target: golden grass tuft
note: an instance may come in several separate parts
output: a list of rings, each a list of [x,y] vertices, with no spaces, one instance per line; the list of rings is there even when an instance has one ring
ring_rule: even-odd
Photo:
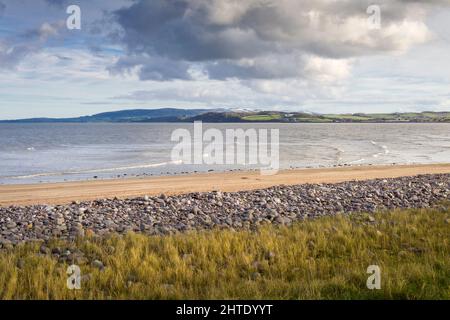
[[[148,236],[133,234],[103,238],[88,237],[75,243],[51,242],[49,247],[80,248],[90,260],[99,259],[107,266],[102,272],[88,264],[80,265],[84,277],[81,290],[69,290],[66,286],[66,265],[49,256],[39,254],[39,244],[27,244],[0,252],[0,298],[5,299],[450,299],[450,293],[450,215],[448,206],[438,209],[398,210],[374,214],[375,222],[370,222],[367,214],[327,217],[298,223],[289,227],[264,226],[256,232],[218,230],[166,236]],[[378,265],[381,269],[381,290],[369,290],[366,286],[368,265]]]

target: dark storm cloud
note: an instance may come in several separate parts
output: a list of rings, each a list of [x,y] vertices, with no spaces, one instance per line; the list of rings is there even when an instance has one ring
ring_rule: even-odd
[[[192,61],[201,61],[215,59],[236,59],[241,57],[258,55],[262,49],[268,49],[252,30],[248,29],[233,28],[208,23],[203,9],[199,8],[197,12],[190,13],[192,9],[188,1],[168,0],[154,0],[150,1],[138,1],[129,8],[125,8],[116,12],[117,20],[124,30],[125,34],[124,40],[130,51],[138,53],[142,52],[161,55],[176,59],[180,59]]]
[[[6,5],[4,3],[0,2],[0,16],[2,16],[6,8]]]
[[[114,17],[122,28],[123,32],[121,40],[126,47],[129,55],[135,57],[144,56],[148,64],[143,63],[140,75],[142,79],[179,79],[185,77],[190,66],[199,65],[203,67],[210,77],[220,79],[232,77],[243,78],[279,78],[301,76],[303,66],[296,64],[289,66],[292,59],[305,62],[308,55],[334,59],[348,58],[379,53],[399,51],[426,40],[428,30],[419,17],[413,16],[417,10],[425,10],[432,5],[447,5],[449,1],[440,0],[428,1],[406,0],[378,1],[382,10],[383,26],[379,31],[370,30],[367,26],[367,8],[373,1],[281,0],[276,1],[264,0],[134,0],[130,6],[114,12]],[[171,62],[166,71],[164,66],[154,65],[155,58],[148,57],[159,57]],[[122,61],[116,66],[116,70],[134,65]],[[280,59],[276,64],[266,65],[268,57]],[[140,59],[133,58],[137,63]],[[152,75],[152,69],[157,76]]]

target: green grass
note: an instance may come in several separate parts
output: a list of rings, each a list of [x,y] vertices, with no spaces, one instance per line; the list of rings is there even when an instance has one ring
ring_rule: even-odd
[[[49,255],[39,255],[39,244],[28,244],[0,252],[0,298],[5,299],[367,299],[450,299],[450,210],[447,205],[439,209],[394,211],[374,214],[375,222],[370,222],[368,214],[360,214],[322,218],[298,223],[290,227],[263,226],[256,232],[218,230],[166,236],[148,236],[133,234],[99,239],[91,237],[80,240],[76,243],[53,242],[47,245],[82,249],[89,260],[100,259],[107,266],[102,272],[88,264],[80,265],[83,275],[89,274],[89,280],[83,281],[81,290],[70,290],[66,288],[66,264],[59,263]],[[367,270],[368,265],[378,265],[381,269],[381,290],[370,290],[366,288]]]
[[[269,121],[276,120],[281,118],[281,115],[279,114],[266,114],[260,115],[256,114],[258,115],[251,115],[242,117],[243,120],[248,121]]]
[[[358,123],[373,122],[387,123],[398,122],[423,122],[427,123],[442,122],[449,122],[450,116],[450,112],[432,112],[410,113],[398,113],[386,114],[388,113],[372,114],[357,113],[351,114],[323,114],[323,115],[303,113],[298,113],[294,112],[289,114],[281,112],[259,112],[252,114],[233,114],[235,117],[245,121],[254,122],[287,122],[310,123],[350,122]]]
[[[331,119],[315,117],[316,118],[306,117],[297,117],[294,119],[298,122],[309,123],[329,123],[334,121]]]
[[[343,120],[362,121],[367,121],[371,119],[371,117],[367,116],[354,115],[348,114],[326,114],[328,115],[324,115],[324,117],[329,119],[336,120]]]
[[[323,116],[327,118],[339,121],[366,122],[412,122],[448,122],[449,114],[448,112],[423,112],[419,113],[403,113],[381,114],[364,114],[360,113],[352,114],[329,114]]]

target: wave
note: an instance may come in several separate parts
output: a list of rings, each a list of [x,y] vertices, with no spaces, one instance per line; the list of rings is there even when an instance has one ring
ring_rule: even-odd
[[[390,151],[387,146],[383,145],[379,145],[378,143],[374,141],[370,141],[372,145],[376,146],[377,147],[383,151],[381,152],[379,152],[372,155],[372,157],[377,158],[380,156],[389,154],[390,152]]]
[[[334,160],[338,162],[342,161],[343,157],[343,155],[345,152],[344,150],[338,147],[332,146],[330,147],[334,150],[336,151]]]
[[[347,164],[352,164],[359,163],[365,161],[365,159],[363,158],[361,158],[359,159],[347,162]]]
[[[10,177],[8,178],[15,179],[27,179],[39,177],[52,176],[59,176],[75,174],[97,173],[119,171],[137,169],[160,167],[168,165],[178,165],[182,164],[182,160],[176,160],[178,161],[173,161],[150,164],[136,165],[110,168],[90,169],[86,170],[68,171],[55,172],[41,173],[33,174]]]

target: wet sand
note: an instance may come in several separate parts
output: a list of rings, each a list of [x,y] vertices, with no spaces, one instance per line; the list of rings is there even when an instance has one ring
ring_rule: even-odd
[[[424,174],[450,173],[450,164],[435,164],[431,165],[397,165],[375,166],[360,166],[335,168],[302,169],[284,170],[275,175],[263,176],[258,171],[244,172],[209,173],[142,178],[117,179],[38,184],[20,185],[6,185],[0,186],[0,206],[17,205],[46,204],[63,204],[75,201],[90,200],[115,197],[122,198],[146,195],[158,195],[163,193],[169,195],[217,190],[228,192],[259,189],[279,185],[291,185],[309,183],[335,183],[354,180],[365,180],[379,178],[391,178]]]

